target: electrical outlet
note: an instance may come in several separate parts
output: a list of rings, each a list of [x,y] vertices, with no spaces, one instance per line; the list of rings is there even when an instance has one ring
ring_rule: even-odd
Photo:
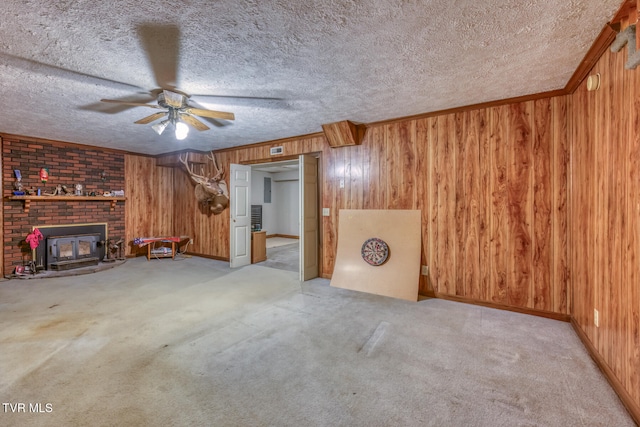
[[[339,182],[339,188],[345,188],[345,181],[344,179],[340,179]]]
[[[189,239],[189,244],[193,244],[193,239]]]
[[[429,270],[427,265],[422,265],[421,268],[421,274],[425,276],[428,276]]]
[[[599,313],[597,309],[594,309],[594,323],[596,327],[599,327]]]
[[[326,217],[330,216],[330,208],[323,208],[322,211],[322,215]]]

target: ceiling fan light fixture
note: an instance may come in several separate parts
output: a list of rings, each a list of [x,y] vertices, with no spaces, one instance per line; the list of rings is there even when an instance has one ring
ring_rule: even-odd
[[[177,140],[184,140],[187,136],[189,131],[189,127],[184,123],[179,121],[175,124],[175,135]]]
[[[165,120],[161,122],[153,125],[152,124],[152,129],[160,136],[169,124],[170,122],[170,120]]]

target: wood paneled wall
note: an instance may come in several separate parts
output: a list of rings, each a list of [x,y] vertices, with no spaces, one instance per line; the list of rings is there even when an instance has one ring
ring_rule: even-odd
[[[570,179],[571,261],[574,323],[593,348],[605,370],[614,377],[614,386],[640,421],[640,168],[640,70],[624,70],[626,52],[612,53],[607,51],[593,69],[591,74],[601,73],[601,88],[589,93],[584,82],[572,97],[571,119],[572,123]],[[594,309],[599,310],[599,328],[594,325]]]
[[[566,231],[567,223],[566,200],[567,195],[568,129],[566,122],[567,97],[556,97],[431,118],[427,120],[428,174],[424,178],[419,171],[417,179],[429,182],[426,205],[430,207],[426,218],[430,223],[426,233],[429,242],[425,256],[430,266],[430,280],[436,293],[464,297],[468,299],[556,313],[569,314]]]
[[[178,169],[166,167],[160,167],[156,165],[156,159],[151,157],[126,154],[124,159],[125,169],[125,194],[127,198],[125,206],[125,227],[127,247],[126,254],[146,253],[146,248],[142,252],[131,243],[135,237],[172,235],[175,233],[173,223],[174,212],[173,183],[173,178]]]
[[[569,311],[567,282],[566,201],[568,128],[566,123],[568,97],[556,97],[440,116],[402,121],[368,127],[361,145],[330,149],[322,134],[273,143],[284,146],[284,156],[317,152],[321,158],[321,206],[330,208],[330,216],[322,218],[321,276],[331,277],[336,253],[339,209],[422,209],[422,262],[430,267],[430,278],[421,277],[421,293],[431,292],[473,300],[567,315]],[[175,221],[178,232],[197,236],[193,252],[221,258],[229,257],[229,210],[218,216],[201,213],[191,214],[182,212],[197,212],[191,184],[184,173],[176,172],[175,181],[177,198]],[[217,158],[228,172],[230,163],[244,163],[270,160],[269,145],[255,145],[217,152]],[[346,183],[343,189],[338,185],[342,179]]]

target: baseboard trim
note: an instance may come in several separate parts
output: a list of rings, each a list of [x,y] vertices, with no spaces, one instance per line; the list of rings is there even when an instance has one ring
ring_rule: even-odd
[[[180,254],[184,254],[192,256],[216,260],[229,262],[231,260],[227,257],[222,257],[210,255],[202,254],[188,251],[186,252],[180,252]],[[126,258],[130,258],[145,257],[147,256],[146,252],[144,253],[140,253],[130,254],[126,255]],[[178,253],[175,254],[178,255]]]
[[[187,251],[185,254],[198,257],[216,260],[228,262],[230,261],[230,258],[226,257],[222,257],[197,253]]]
[[[476,300],[468,298],[450,295],[437,292],[434,292],[435,299],[436,298],[476,305],[503,310],[543,317],[566,322],[570,322],[571,316],[567,314],[558,313],[541,310],[517,307],[501,304]]]
[[[619,381],[611,369],[593,345],[586,334],[580,327],[574,317],[571,317],[571,323],[574,330],[587,350],[589,354],[605,377],[625,407],[636,424],[640,426],[640,407],[629,394],[624,387]]]
[[[277,237],[295,239],[299,239],[299,236],[290,235],[282,234],[274,234],[270,235],[267,235],[266,238],[272,238]]]

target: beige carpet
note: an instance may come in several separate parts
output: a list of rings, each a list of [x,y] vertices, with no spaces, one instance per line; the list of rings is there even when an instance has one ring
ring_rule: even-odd
[[[93,274],[68,278],[2,281],[0,285],[0,400],[6,404],[0,414],[1,426],[525,426],[634,426],[632,421],[568,324],[526,315],[434,299],[415,303],[330,287],[327,280],[319,279],[299,284],[296,273],[253,265],[230,271],[227,263],[193,257],[178,261],[134,259],[117,268]]]
[[[300,268],[299,264],[300,256],[299,245],[296,243],[287,245],[283,245],[270,248],[267,248],[267,259],[256,264],[260,266],[291,271],[298,273]]]

